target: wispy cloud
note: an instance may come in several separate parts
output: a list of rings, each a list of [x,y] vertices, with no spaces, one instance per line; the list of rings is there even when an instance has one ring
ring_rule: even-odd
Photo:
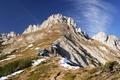
[[[72,15],[74,16],[74,14],[77,21],[79,24],[83,24],[83,26],[86,26],[82,28],[87,30],[86,31],[90,34],[92,34],[102,31],[107,32],[107,28],[109,28],[109,24],[111,23],[112,19],[112,15],[111,15],[114,11],[114,7],[109,3],[104,0],[67,0],[70,1],[72,3],[73,9],[69,9],[74,12],[73,13]],[[72,13],[67,13],[70,14]]]

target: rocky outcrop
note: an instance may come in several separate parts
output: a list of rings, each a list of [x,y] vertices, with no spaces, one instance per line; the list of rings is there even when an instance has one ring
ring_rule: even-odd
[[[57,15],[53,15],[48,18],[48,22],[52,22],[56,24],[59,23],[65,23],[69,26],[70,26],[76,27],[76,24],[74,20],[73,19],[69,17],[63,16],[60,14],[55,14]]]
[[[119,51],[120,51],[120,40],[116,41],[117,46],[116,44],[116,46]]]
[[[52,46],[50,45],[53,43],[57,45],[57,53],[62,57],[63,57],[71,62],[72,65],[83,67],[95,67],[110,61],[116,61],[120,63],[120,43],[119,39],[114,36],[109,36],[102,32],[99,33],[95,36],[91,38],[83,31],[82,31],[80,27],[78,27],[73,19],[69,17],[63,16],[60,14],[56,14],[49,17],[49,18],[40,25],[31,25],[25,30],[21,36],[16,37],[14,43],[12,44],[16,46],[15,47],[22,45],[22,47],[30,44],[37,45],[32,47],[48,48]],[[13,36],[13,33],[10,35]]]
[[[74,65],[76,65],[82,67],[86,67],[90,66],[91,67],[95,67],[110,61],[118,61],[119,63],[119,59],[118,57],[120,56],[119,51],[113,51],[112,49],[108,48],[104,45],[100,43],[96,45],[97,44],[93,41],[91,40],[89,43],[89,39],[85,38],[86,37],[79,34],[75,34],[77,33],[75,32],[73,33],[68,36],[68,35],[60,38],[54,42],[54,43],[59,45],[58,50],[59,48],[58,54],[67,59]]]
[[[12,38],[17,36],[18,35],[14,32],[11,32],[7,34],[7,38]]]
[[[2,36],[0,33],[0,45],[3,41]]]
[[[11,31],[10,33],[2,33],[0,36],[0,42],[3,44],[1,45],[5,45],[8,44],[13,43],[15,37],[18,36],[16,33]]]
[[[26,30],[22,33],[24,34],[31,33],[39,30],[39,25],[29,25],[27,29],[24,29]]]
[[[69,17],[63,16],[60,14],[56,14],[51,16],[40,25],[28,25],[30,26],[26,29],[25,30],[23,33],[24,34],[35,32],[42,29],[42,28],[47,29],[51,28],[52,26],[59,23],[60,24],[61,23],[62,24],[66,24],[70,27],[78,28],[76,26],[76,25],[75,21],[71,18]],[[76,30],[80,32],[82,30],[80,28],[76,29]]]
[[[103,43],[105,43],[107,40],[108,36],[103,32],[99,32],[98,34],[92,37],[92,39],[98,40],[99,41]]]
[[[112,35],[107,35],[103,32],[101,32],[96,35],[91,38],[98,41],[99,41],[111,48],[111,49],[118,50],[120,49],[120,45],[119,47],[120,42],[118,38],[116,36]]]
[[[120,46],[120,41],[114,36],[107,36],[105,33],[101,32],[99,33],[95,36],[91,38],[83,31],[82,31],[80,27],[78,27],[73,19],[69,17],[63,16],[60,14],[56,14],[51,16],[40,25],[38,26],[33,25],[35,26],[30,25],[24,32],[24,34],[32,33],[28,35],[23,36],[25,37],[24,38],[27,43],[36,43],[34,42],[44,40],[45,42],[44,38],[49,38],[53,43],[58,45],[58,54],[62,57],[66,58],[74,65],[76,65],[82,67],[92,66],[93,67],[98,66],[102,64],[104,64],[109,61],[116,61],[120,62],[119,58],[120,56],[120,50],[119,52]],[[59,36],[55,36],[55,34],[59,34]],[[54,39],[52,38],[57,37]]]

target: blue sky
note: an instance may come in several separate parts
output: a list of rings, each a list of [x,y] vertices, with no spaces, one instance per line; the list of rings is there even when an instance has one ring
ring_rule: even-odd
[[[87,33],[92,35],[98,32],[103,31],[107,33],[108,34],[113,34],[119,37],[120,37],[120,14],[119,16],[120,10],[120,4],[119,6],[120,0],[0,0],[0,33],[6,32],[7,33],[11,31],[14,31],[18,33],[22,33],[27,26],[31,24],[40,24],[49,16],[56,13],[60,13],[66,16],[69,16],[73,18],[81,28],[87,32]]]

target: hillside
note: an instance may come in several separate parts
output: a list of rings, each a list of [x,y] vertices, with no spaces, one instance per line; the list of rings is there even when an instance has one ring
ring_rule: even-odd
[[[106,35],[105,33],[101,32],[91,38],[85,32],[81,30],[79,26],[77,26],[75,22],[72,18],[64,16],[60,14],[56,14],[51,16],[45,21],[40,25],[30,25],[23,33],[23,34],[18,35],[13,32],[6,34],[1,34],[0,43],[0,80],[7,80],[5,79],[12,80],[119,80],[120,78],[120,72],[119,74],[120,68],[120,42],[118,38],[112,35]]]

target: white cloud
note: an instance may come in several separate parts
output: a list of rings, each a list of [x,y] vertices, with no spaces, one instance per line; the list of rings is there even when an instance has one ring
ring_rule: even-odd
[[[74,12],[72,14],[73,16],[76,15],[77,22],[81,24],[83,23],[85,25],[82,25],[86,27],[84,28],[88,33],[92,34],[102,31],[107,32],[107,28],[109,28],[109,24],[111,23],[112,19],[111,13],[114,11],[114,7],[110,4],[111,3],[105,2],[105,0],[69,0],[67,1],[71,1],[73,7],[74,8],[70,10]],[[67,13],[70,14],[72,13]]]

